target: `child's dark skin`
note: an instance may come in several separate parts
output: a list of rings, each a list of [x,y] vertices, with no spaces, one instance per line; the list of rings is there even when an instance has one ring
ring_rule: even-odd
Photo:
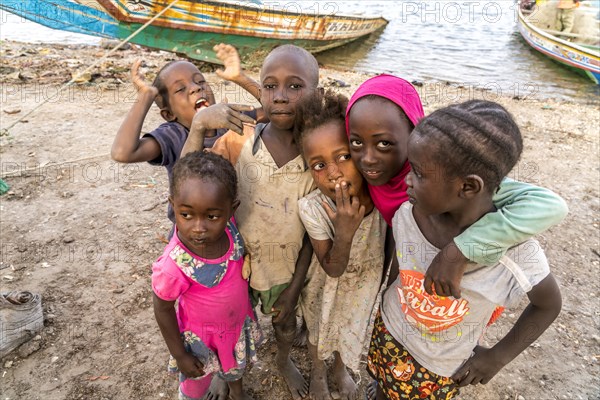
[[[493,191],[486,188],[483,180],[477,175],[473,174],[462,177],[455,177],[440,184],[433,171],[443,171],[444,166],[437,164],[430,155],[430,150],[435,144],[425,139],[413,140],[409,141],[409,160],[413,168],[407,176],[408,192],[413,206],[413,215],[424,237],[435,247],[443,248],[458,235],[484,215],[495,210],[492,200]],[[451,378],[461,386],[487,383],[505,366],[530,345],[543,333],[559,314],[562,304],[560,291],[553,275],[549,275],[527,293],[530,303],[507,335],[491,348],[480,346],[474,348],[474,353]],[[383,391],[377,386],[377,400],[386,399]]]
[[[336,208],[335,212],[325,201],[322,205],[334,227],[335,236],[333,240],[322,240],[310,239],[315,253],[324,271],[331,277],[339,277],[344,274],[348,265],[353,240],[356,232],[366,215],[373,211],[374,207],[362,176],[350,158],[343,120],[332,120],[307,132],[303,132],[302,144],[303,154],[318,189],[325,195],[335,201]],[[312,363],[310,387],[310,397],[315,400],[326,400],[331,398],[327,380],[327,368],[325,362],[319,359],[317,346],[307,343]],[[355,400],[358,395],[358,387],[349,374],[339,352],[334,351],[333,375],[336,382],[341,400]]]
[[[262,139],[277,165],[281,167],[298,156],[299,152],[294,140],[293,132],[296,110],[300,101],[304,101],[314,95],[318,84],[318,71],[311,71],[307,68],[302,55],[292,51],[273,53],[265,61],[261,70],[261,104],[270,121],[263,131]],[[282,292],[273,307],[277,314],[272,321],[278,348],[276,362],[295,400],[305,397],[308,393],[308,385],[289,356],[296,330],[296,317],[295,308],[304,283],[312,255],[312,248],[306,234],[296,264],[296,269],[289,287]]]
[[[166,301],[159,298],[153,293],[153,301],[155,316],[158,324],[170,353],[177,361],[177,365],[180,371],[187,377],[196,378],[204,375],[203,364],[195,357],[185,350],[179,329],[175,309],[175,305],[176,301]]]
[[[199,257],[210,259],[217,259],[226,254],[230,246],[228,237],[225,230],[227,224],[239,204],[239,200],[233,200],[224,186],[220,183],[210,182],[197,178],[188,178],[178,184],[174,194],[168,198],[175,212],[178,237],[187,248]],[[204,376],[204,365],[194,356],[185,350],[179,329],[175,307],[176,301],[170,301],[164,300],[153,294],[153,300],[155,315],[157,322],[170,353],[177,362],[178,369],[187,377],[194,378]],[[243,390],[242,379],[228,383],[230,398],[238,400],[252,400]]]
[[[261,138],[279,168],[300,155],[293,135],[297,107],[300,102],[311,98],[318,90],[318,65],[309,68],[303,54],[296,51],[279,49],[273,52],[266,58],[261,69],[260,101],[266,116],[270,122],[264,128]],[[293,278],[289,285],[279,296],[273,307],[274,316],[272,322],[278,349],[276,360],[278,367],[286,382],[294,400],[300,400],[308,395],[308,385],[289,356],[296,330],[296,306],[305,281],[312,254],[312,248],[306,233],[297,259]],[[191,132],[182,150],[182,156],[201,147],[204,140],[204,132]]]
[[[214,135],[216,129],[225,128],[234,130],[241,133],[243,122],[251,123],[255,121],[241,112],[253,110],[253,106],[220,103],[216,105],[213,92],[198,69],[192,64],[186,61],[175,62],[164,69],[161,73],[167,91],[166,95],[167,99],[166,104],[160,97],[158,88],[148,83],[140,70],[142,60],[136,60],[132,66],[131,71],[132,82],[137,91],[137,98],[121,125],[114,140],[111,151],[112,158],[116,161],[126,163],[131,163],[155,160],[161,155],[161,149],[157,141],[151,137],[140,138],[141,129],[145,118],[152,104],[156,100],[161,109],[160,113],[164,120],[170,122],[177,122],[191,130],[201,130],[209,136]],[[205,105],[198,107],[193,103],[200,99],[206,99]],[[233,75],[228,65],[229,76]],[[228,64],[234,64],[228,60]]]
[[[358,100],[349,113],[350,137],[350,150],[352,154],[352,158],[369,184],[378,186],[386,183],[400,172],[408,157],[408,152],[407,148],[409,136],[413,128],[409,121],[400,115],[398,107],[390,101],[383,99],[365,99]],[[460,282],[469,261],[460,251],[452,240],[434,259],[426,274],[424,286],[428,294],[433,294],[433,287],[438,295],[460,297]],[[378,116],[374,123],[373,114]]]

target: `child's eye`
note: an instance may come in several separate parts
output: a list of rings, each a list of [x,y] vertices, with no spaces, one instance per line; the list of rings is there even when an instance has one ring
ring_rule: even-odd
[[[386,148],[391,146],[391,142],[387,141],[381,141],[377,143],[377,147],[382,148]]]
[[[321,162],[319,163],[317,163],[312,166],[313,170],[318,171],[323,170],[325,168],[325,164]]]
[[[290,84],[290,88],[296,90],[300,89],[301,87],[302,89],[302,85],[300,84]]]
[[[351,146],[356,147],[360,147],[362,144],[363,143],[359,140],[354,139],[350,141]]]
[[[276,85],[274,84],[265,84],[262,86],[266,89],[274,89]]]
[[[342,154],[344,155],[340,155],[339,158],[340,161],[346,161],[351,159],[351,155],[349,154]]]
[[[207,218],[212,221],[216,220],[220,218],[218,215],[208,215]]]
[[[177,93],[181,92],[185,90],[185,87],[180,87],[176,89],[175,92],[176,93]]]
[[[181,217],[185,219],[189,219],[191,217],[189,213],[185,212],[181,212],[180,215]]]

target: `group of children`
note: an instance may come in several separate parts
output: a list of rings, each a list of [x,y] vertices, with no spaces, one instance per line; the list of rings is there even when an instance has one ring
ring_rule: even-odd
[[[530,237],[561,221],[567,213],[565,202],[551,191],[506,179],[522,152],[521,133],[508,112],[496,102],[472,101],[443,108],[425,117],[419,96],[411,84],[396,76],[380,75],[365,81],[350,99],[319,87],[319,66],[313,56],[302,48],[288,45],[275,48],[263,62],[258,86],[241,71],[236,50],[225,44],[215,48],[227,68],[218,74],[241,85],[259,100],[262,108],[256,111],[246,106],[215,102],[214,95],[195,65],[181,60],[164,66],[151,86],[145,82],[136,62],[131,74],[139,96],[122,125],[113,144],[113,159],[124,162],[146,161],[168,167],[170,184],[169,215],[174,224],[170,242],[153,266],[152,284],[156,319],[171,355],[170,369],[180,371],[180,399],[250,399],[241,386],[246,363],[254,361],[262,338],[254,310],[257,306],[272,319],[277,347],[276,364],[294,398],[330,399],[325,360],[333,355],[333,376],[341,399],[357,399],[357,386],[346,368],[357,371],[364,351],[368,348],[368,373],[375,379],[366,396],[372,399],[453,398],[461,385],[485,383],[540,335],[559,314],[561,296],[543,253]],[[491,349],[477,343],[498,307],[512,306],[526,293],[531,301],[511,331]],[[308,383],[290,358],[299,308],[306,323],[312,369]],[[167,123],[140,139],[141,125],[154,100]]]

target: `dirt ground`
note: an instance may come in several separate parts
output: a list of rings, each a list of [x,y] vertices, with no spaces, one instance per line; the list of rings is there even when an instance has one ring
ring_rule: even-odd
[[[143,56],[151,74],[172,55],[133,49],[112,55],[78,85],[59,92],[57,86],[69,80],[72,72],[98,60],[107,51],[96,47],[64,47],[3,42],[1,48],[0,80],[2,100],[0,150],[1,176],[12,188],[0,198],[1,291],[28,290],[43,295],[44,328],[28,345],[2,359],[0,365],[0,399],[176,399],[177,380],[165,372],[168,353],[153,316],[151,296],[151,263],[161,254],[170,225],[166,217],[167,176],[164,169],[146,164],[120,165],[109,159],[110,145],[119,125],[135,97],[126,72],[134,58]],[[428,84],[418,87],[428,112],[454,101],[485,97],[499,101],[514,114],[523,131],[526,151],[511,177],[548,187],[567,199],[571,212],[564,222],[539,236],[563,292],[563,312],[542,337],[496,376],[488,385],[463,389],[461,399],[600,399],[600,336],[599,150],[600,112],[597,98],[579,104],[527,98],[527,92],[508,98],[466,87]],[[245,385],[256,400],[290,399],[282,379],[273,368],[274,340],[267,320],[262,320],[268,340],[259,352],[262,362],[247,372]],[[323,68],[321,79],[325,86],[346,86],[339,89],[349,94],[368,76]],[[523,308],[508,310],[485,337],[490,345],[506,333]],[[230,102],[249,101],[234,85],[224,85],[211,72],[206,72],[219,99],[226,95]],[[294,348],[293,355],[306,379],[310,369],[306,348]],[[143,128],[148,132],[161,121],[154,107]],[[363,391],[368,378],[364,370],[355,376]],[[28,111],[46,101],[42,107],[26,117]],[[25,116],[24,121],[11,126],[14,121]]]

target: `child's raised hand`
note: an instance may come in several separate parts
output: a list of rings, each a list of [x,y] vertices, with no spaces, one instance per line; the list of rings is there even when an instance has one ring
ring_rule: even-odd
[[[474,350],[475,354],[462,365],[459,369],[451,378],[461,386],[481,384],[487,384],[505,365],[495,353],[494,348],[488,348],[480,346],[476,346]]]
[[[336,202],[337,211],[333,211],[329,205],[324,201],[323,206],[328,216],[335,226],[335,235],[347,235],[349,240],[352,240],[354,234],[360,225],[365,215],[365,206],[360,204],[358,197],[354,196],[350,196],[349,191],[348,184],[343,181],[335,186]]]
[[[243,123],[249,123],[253,124],[257,122],[249,116],[244,114],[243,111],[250,111],[254,109],[252,106],[240,104],[228,104],[224,102],[207,107],[200,110],[194,116],[190,129],[191,131],[199,129],[209,130],[226,128],[234,131],[241,135],[243,134]]]
[[[217,69],[216,73],[220,78],[231,81],[234,81],[238,79],[242,73],[241,68],[241,64],[238,52],[234,47],[228,44],[221,43],[214,46],[213,49],[216,53],[217,57],[223,62],[225,69]]]
[[[186,353],[176,359],[178,368],[186,377],[191,378],[197,378],[205,375],[204,366],[196,357],[189,353]]]
[[[138,59],[132,64],[131,71],[131,76],[132,82],[138,93],[141,94],[144,92],[146,92],[153,95],[154,97],[158,95],[158,89],[146,81],[145,76],[141,73],[140,68],[142,63],[142,59]]]

